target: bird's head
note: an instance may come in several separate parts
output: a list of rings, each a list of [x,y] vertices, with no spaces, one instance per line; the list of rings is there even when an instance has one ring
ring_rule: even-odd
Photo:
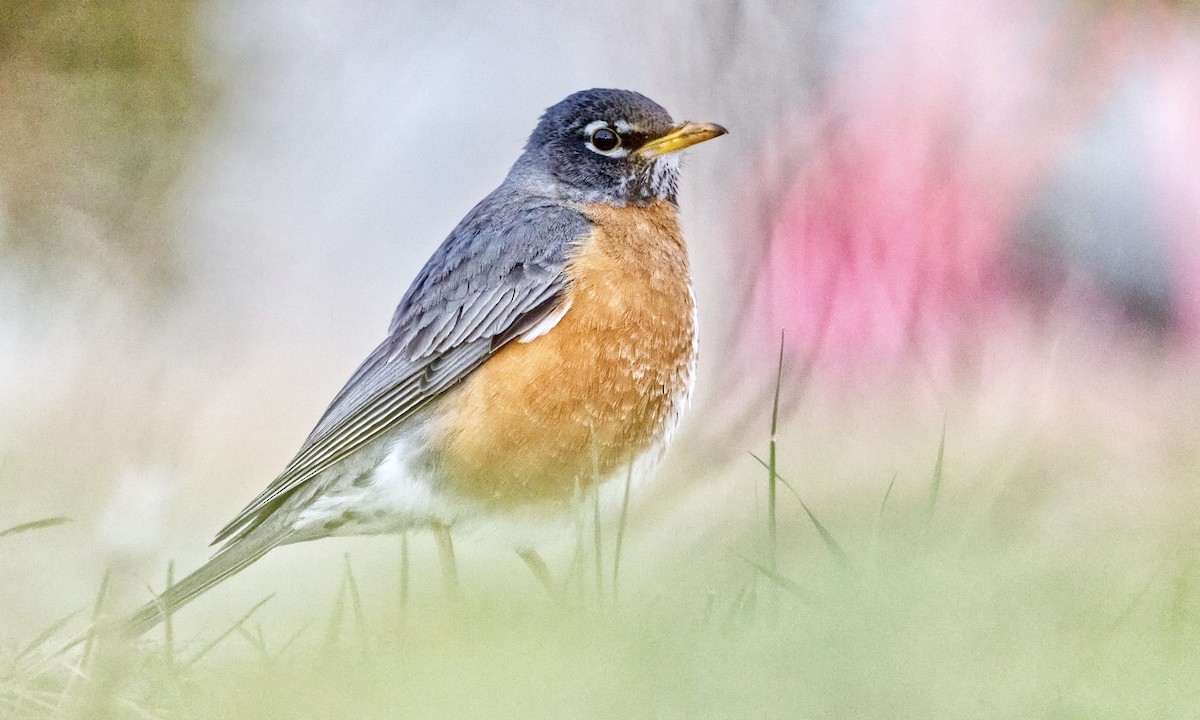
[[[675,123],[665,109],[645,96],[632,91],[613,89],[592,89],[575,93],[548,109],[538,123],[514,172],[542,183],[549,183],[554,193],[582,202],[604,202],[617,205],[650,203],[659,200],[675,201],[679,151],[728,132],[717,124],[695,122]]]

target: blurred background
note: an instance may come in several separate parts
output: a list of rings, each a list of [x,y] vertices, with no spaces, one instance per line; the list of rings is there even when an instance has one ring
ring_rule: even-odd
[[[90,603],[105,568],[114,568],[132,603],[161,585],[167,559],[188,570],[204,560],[208,538],[283,467],[341,384],[384,334],[392,309],[423,262],[463,214],[501,180],[543,109],[575,90],[596,86],[636,88],[682,118],[724,123],[731,135],[696,151],[684,168],[682,219],[693,257],[703,330],[697,400],[656,484],[634,496],[632,583],[651,587],[661,564],[694,569],[701,579],[742,568],[722,538],[757,532],[764,483],[748,450],[764,450],[782,340],[780,468],[832,528],[876,505],[892,479],[900,497],[922,493],[945,428],[944,503],[970,513],[973,538],[1000,545],[1028,528],[1042,538],[1098,527],[1132,543],[1164,531],[1194,536],[1200,427],[1200,14],[1190,2],[1055,0],[777,1],[530,3],[519,13],[479,0],[448,3],[206,0],[0,0],[0,528],[55,515],[73,523],[4,540],[0,560],[0,631],[51,620]],[[373,539],[324,542],[274,553],[195,614],[229,614],[257,590],[280,589],[282,603],[333,596],[327,570],[349,548],[385,567],[397,543]],[[512,557],[466,542],[465,575],[523,573]],[[428,538],[417,539],[418,585],[437,591]]]

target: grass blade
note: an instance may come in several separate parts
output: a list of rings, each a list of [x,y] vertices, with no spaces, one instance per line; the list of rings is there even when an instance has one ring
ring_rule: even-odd
[[[779,353],[777,368],[777,375],[775,384],[773,406],[771,424],[771,436],[773,437],[777,434],[779,413],[783,366],[785,343],[785,335],[781,329]]]
[[[23,523],[0,531],[0,537],[4,537],[18,534],[30,531],[52,527],[71,522],[71,518],[59,516]]]
[[[410,590],[410,556],[408,535],[406,531],[401,533],[399,591],[399,616],[398,631],[403,634],[407,621]]]
[[[876,519],[876,525],[877,529],[881,522],[889,499],[894,487],[896,481],[898,477],[898,473],[894,473],[885,491]]]
[[[347,586],[356,625],[359,633],[361,650],[365,661],[370,657],[369,635],[360,593],[352,570],[349,553],[344,554],[346,570],[345,568]]]
[[[806,504],[792,485],[772,470],[774,477],[789,490],[799,503],[813,525],[827,549],[838,563],[845,569],[852,569],[852,563],[842,547]],[[749,454],[758,462],[769,469],[768,463],[752,453]]]
[[[768,462],[767,468],[769,472],[768,485],[768,566],[774,571],[778,569],[777,553],[778,539],[777,505],[777,487],[776,482],[778,478],[777,469],[777,436],[782,376],[784,353],[784,334],[781,330],[779,353],[771,419]]]
[[[276,653],[276,657],[282,656],[295,642],[299,637],[311,627],[311,623],[306,623],[282,644]]]
[[[936,505],[940,495],[942,483],[946,434],[946,424],[944,420],[942,427],[937,456],[930,485],[926,517],[928,525],[932,520]]]
[[[723,627],[727,631],[733,628],[739,612],[744,605],[746,596],[749,592],[749,587],[740,587],[726,610]]]
[[[575,527],[575,551],[571,566],[571,579],[575,581],[578,606],[581,610],[584,606],[585,592],[585,578],[586,572],[584,555],[585,551],[584,532],[583,497],[579,480],[577,476],[574,483],[574,491],[573,500]]]
[[[883,519],[887,505],[898,477],[898,473],[894,473],[886,489],[873,525],[871,537],[871,556],[877,565],[879,558],[879,550]]]
[[[107,568],[102,578],[93,608],[91,620],[91,628],[88,633],[79,665],[85,672],[94,650],[97,631],[100,626],[100,622],[111,578],[111,569]]]
[[[327,626],[323,643],[324,647],[324,656],[327,662],[331,662],[335,654],[340,637],[345,605],[345,598],[347,591],[345,574],[343,577],[335,601],[334,607]]]
[[[799,500],[802,508],[815,528],[827,549],[839,564],[845,568],[850,570],[851,564],[847,555],[839,544],[806,504],[801,500]]]
[[[600,477],[598,450],[593,433],[591,447],[593,480],[592,503],[592,515],[593,533],[595,588],[597,605],[603,612],[603,605],[605,597],[604,584],[604,569],[602,557],[602,530],[600,516],[600,501],[599,497]]]
[[[175,664],[173,617],[168,604],[159,599],[159,603],[163,616],[164,638],[164,655],[167,668],[173,668]],[[174,563],[173,559],[168,562],[166,587],[163,596],[170,590],[174,583]]]
[[[242,616],[229,627],[199,651],[189,660],[182,666],[186,669],[192,667],[223,641],[241,628],[248,619],[252,616],[263,606],[274,597],[274,592],[261,600],[253,606]]]
[[[249,645],[257,651],[261,660],[266,661],[270,661],[270,655],[266,645],[265,637],[263,633],[261,624],[256,624],[254,632],[243,625],[238,626],[237,631]]]
[[[809,603],[813,603],[817,600],[814,595],[805,589],[796,582],[765,566],[738,553],[733,554],[773,583],[772,584],[790,594]]]
[[[12,660],[12,664],[15,665],[32,652],[41,646],[52,637],[70,621],[78,615],[80,611],[75,611],[59,619],[46,628],[20,650],[16,654]]]
[[[612,600],[615,608],[618,603],[618,587],[621,553],[626,529],[633,468],[633,464],[631,460],[628,466],[624,487],[622,503],[618,523],[614,552],[612,582]]]

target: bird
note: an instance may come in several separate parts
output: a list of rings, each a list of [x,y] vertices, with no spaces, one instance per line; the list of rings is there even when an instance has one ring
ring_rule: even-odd
[[[636,91],[596,88],[574,93],[546,110],[504,180],[457,224],[416,276],[394,312],[385,338],[349,378],[283,472],[216,534],[212,559],[127,617],[124,631],[133,638],[278,546],[334,536],[434,531],[449,590],[457,586],[451,530],[516,516],[539,518],[564,513],[577,493],[622,476],[635,463],[642,468],[661,455],[690,397],[697,359],[696,306],[687,250],[680,229],[677,198],[680,151],[728,132],[720,124],[675,121],[662,106]],[[546,568],[532,547],[515,548],[542,579]]]

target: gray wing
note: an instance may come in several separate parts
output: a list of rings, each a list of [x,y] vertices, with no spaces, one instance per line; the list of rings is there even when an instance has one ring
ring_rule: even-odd
[[[569,249],[590,230],[590,222],[575,211],[545,199],[523,196],[503,185],[471,211],[431,257],[401,301],[393,317],[387,339],[374,350],[343,387],[285,471],[218,533],[214,543],[231,543],[263,524],[292,494],[323,471],[384,434],[463,379],[500,347],[527,331],[555,310],[567,282],[563,273]]]

